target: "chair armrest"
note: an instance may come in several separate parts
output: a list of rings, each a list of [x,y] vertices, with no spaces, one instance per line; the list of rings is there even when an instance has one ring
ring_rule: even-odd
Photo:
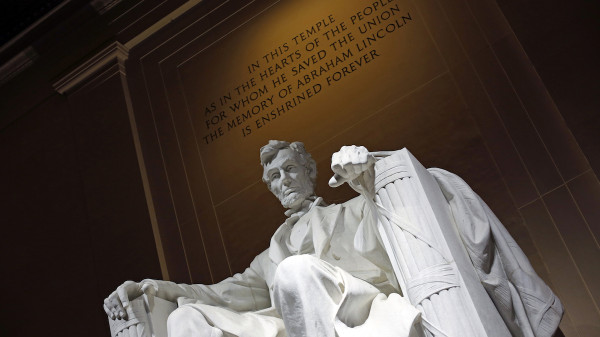
[[[108,319],[112,337],[167,337],[167,319],[170,313],[177,308],[177,304],[160,298],[144,294],[144,295],[137,298],[131,301],[127,309],[127,319]]]

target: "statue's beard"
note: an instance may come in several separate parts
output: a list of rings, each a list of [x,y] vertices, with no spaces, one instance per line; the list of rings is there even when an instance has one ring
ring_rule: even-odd
[[[302,190],[294,191],[280,199],[282,206],[287,209],[295,208],[299,208],[306,199],[312,195],[311,191],[306,190]]]

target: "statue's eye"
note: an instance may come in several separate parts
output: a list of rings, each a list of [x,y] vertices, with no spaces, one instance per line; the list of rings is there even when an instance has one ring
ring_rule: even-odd
[[[279,173],[273,173],[272,175],[271,173],[270,179],[273,180],[277,179],[281,176],[280,175]]]
[[[285,168],[287,172],[290,172],[294,170],[295,168],[295,166],[293,165],[287,165],[289,166],[285,166],[287,167]]]

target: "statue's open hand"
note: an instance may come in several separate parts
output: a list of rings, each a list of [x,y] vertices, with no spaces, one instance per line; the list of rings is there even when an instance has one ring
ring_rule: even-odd
[[[337,152],[332,155],[331,168],[335,175],[329,180],[329,185],[333,187],[341,186],[346,181],[352,187],[360,193],[366,193],[372,196],[374,187],[374,167],[375,159],[364,146],[344,146]]]
[[[146,293],[149,294],[154,294],[157,290],[157,285],[151,280],[145,280],[139,283],[131,281],[126,281],[120,286],[104,300],[104,310],[111,319],[127,319],[127,309],[129,305],[129,301],[134,299]]]

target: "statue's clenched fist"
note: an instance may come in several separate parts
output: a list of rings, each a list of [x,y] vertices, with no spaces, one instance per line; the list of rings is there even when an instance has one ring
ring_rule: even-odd
[[[129,305],[129,301],[134,299],[144,294],[155,294],[157,290],[157,283],[153,280],[144,280],[139,283],[131,281],[126,281],[120,286],[104,300],[104,310],[111,319],[127,319],[127,312],[126,310]]]
[[[374,183],[374,168],[375,158],[364,146],[343,146],[340,150],[332,155],[331,168],[335,175],[329,180],[329,186],[336,187],[347,181],[352,187],[360,193],[367,193],[367,195],[373,195]]]

